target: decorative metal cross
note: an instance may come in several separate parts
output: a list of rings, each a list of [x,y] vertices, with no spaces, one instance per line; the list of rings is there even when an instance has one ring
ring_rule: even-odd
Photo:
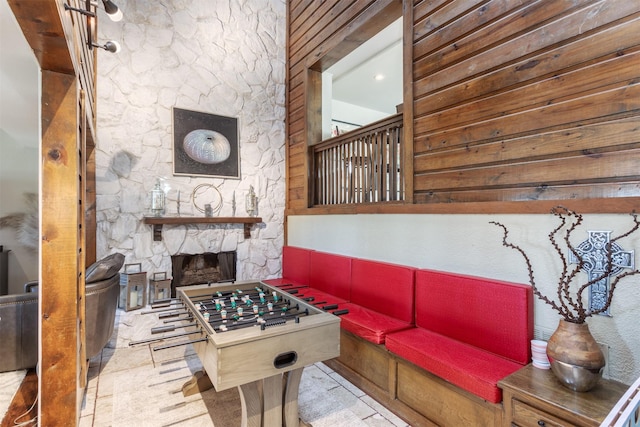
[[[587,273],[590,281],[596,279],[604,274],[607,270],[607,262],[608,258],[607,247],[609,244],[611,231],[588,231],[589,238],[575,248],[577,253],[583,260],[582,270]],[[624,251],[617,243],[613,243],[609,246],[612,252],[611,259],[613,266],[609,275],[591,285],[589,296],[589,310],[592,311],[602,308],[606,303],[608,296],[610,281],[610,277],[614,276],[626,268],[634,269],[634,251]],[[574,254],[570,252],[569,257],[569,263],[579,263],[580,261]],[[608,309],[602,313],[602,315],[611,316]]]

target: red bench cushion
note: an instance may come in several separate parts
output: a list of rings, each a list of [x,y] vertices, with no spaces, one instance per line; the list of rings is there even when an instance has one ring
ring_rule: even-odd
[[[385,345],[388,350],[439,377],[490,402],[497,403],[502,402],[502,390],[497,386],[498,381],[504,378],[522,367],[522,365],[489,352],[436,333],[419,328],[412,328],[407,330],[388,334],[386,338]]]
[[[337,297],[333,295],[314,288],[308,287],[298,289],[298,293],[292,295],[301,299],[312,297],[315,299],[308,303],[321,308],[326,305],[343,304],[347,302],[346,300]],[[325,302],[319,305],[317,304],[324,301]]]
[[[263,280],[263,282],[273,286],[280,287],[283,285],[290,284],[298,286],[303,285],[309,285],[309,279],[310,255],[313,251],[312,250],[291,246],[283,246],[282,267],[282,277],[277,279],[271,279]]]
[[[348,309],[349,313],[340,316],[341,320],[341,328],[375,344],[384,344],[387,334],[413,327],[412,323],[403,321],[377,312],[352,303],[340,304],[340,309]]]
[[[314,251],[310,255],[310,270],[309,285],[312,287],[346,301],[350,299],[351,267],[352,258],[323,252]]]
[[[533,301],[531,286],[517,284],[476,277],[429,270],[417,270],[416,275],[416,317],[415,322],[417,326],[504,357],[522,365],[528,363],[530,356],[530,341],[533,336]]]
[[[309,278],[310,256],[313,250],[290,246],[285,246],[283,249],[283,278],[292,280],[302,284],[308,284]]]
[[[351,294],[350,302],[408,324],[413,324],[414,298],[414,277],[415,269],[406,266],[359,259],[352,259]]]

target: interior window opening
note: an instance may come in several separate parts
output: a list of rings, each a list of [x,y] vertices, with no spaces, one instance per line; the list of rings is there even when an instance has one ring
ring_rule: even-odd
[[[322,141],[337,136],[401,112],[401,108],[403,100],[402,21],[400,17],[335,64],[322,73]]]

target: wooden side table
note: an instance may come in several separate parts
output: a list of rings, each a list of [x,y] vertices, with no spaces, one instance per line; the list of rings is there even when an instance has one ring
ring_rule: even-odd
[[[503,390],[504,426],[536,427],[577,426],[599,426],[609,412],[629,387],[617,381],[601,379],[597,386],[588,392],[575,392],[563,386],[557,379],[550,370],[537,369],[530,364],[502,380],[498,384]]]

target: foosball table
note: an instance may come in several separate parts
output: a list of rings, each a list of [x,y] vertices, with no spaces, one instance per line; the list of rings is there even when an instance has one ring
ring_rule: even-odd
[[[339,318],[310,301],[298,298],[287,292],[260,282],[196,285],[177,288],[177,299],[152,306],[161,319],[172,317],[183,325],[153,328],[152,333],[167,332],[181,327],[189,330],[169,337],[188,336],[188,341],[162,345],[152,348],[156,351],[181,345],[192,344],[202,363],[204,372],[198,372],[182,388],[186,396],[214,386],[216,392],[238,387],[242,409],[241,425],[245,427],[298,426],[298,390],[304,366],[339,356]],[[145,340],[136,343],[153,341]]]

